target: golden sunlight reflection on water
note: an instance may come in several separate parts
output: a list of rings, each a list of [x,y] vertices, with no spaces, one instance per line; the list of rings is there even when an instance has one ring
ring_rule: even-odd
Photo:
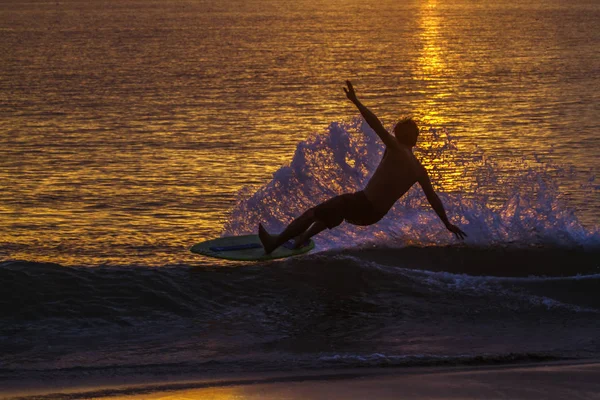
[[[253,191],[265,185],[277,170],[291,161],[298,143],[327,128],[333,122],[347,121],[358,115],[341,90],[345,78],[353,79],[361,99],[390,127],[402,114],[416,117],[423,131],[418,156],[424,159],[437,189],[467,195],[475,191],[488,193],[490,203],[502,201],[503,190],[532,166],[545,167],[556,176],[561,193],[588,226],[596,226],[600,213],[593,179],[599,161],[597,68],[598,5],[583,2],[567,7],[545,4],[481,3],[473,0],[408,2],[364,0],[321,2],[302,0],[267,8],[267,0],[254,0],[242,3],[170,2],[122,2],[113,9],[100,2],[7,5],[0,27],[5,34],[0,49],[5,55],[0,62],[0,93],[5,100],[0,139],[3,154],[0,158],[0,256],[4,259],[21,259],[69,264],[138,264],[201,263],[186,250],[195,242],[220,235],[240,190]],[[321,162],[315,170],[325,183],[334,160],[327,154],[308,154]],[[502,176],[486,186],[472,172],[489,166]],[[437,151],[447,131],[457,151]],[[344,182],[330,184],[332,192],[345,191]]]

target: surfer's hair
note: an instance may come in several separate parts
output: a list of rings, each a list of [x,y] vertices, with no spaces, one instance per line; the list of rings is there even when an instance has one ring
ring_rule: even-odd
[[[394,134],[398,141],[408,146],[412,147],[416,145],[417,140],[419,133],[419,129],[415,121],[411,117],[407,117],[402,119],[395,125],[394,130]]]

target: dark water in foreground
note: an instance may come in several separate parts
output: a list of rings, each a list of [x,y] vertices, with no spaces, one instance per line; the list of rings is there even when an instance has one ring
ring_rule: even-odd
[[[2,358],[0,381],[39,380],[131,374],[215,374],[235,372],[382,366],[462,365],[600,357],[600,277],[599,252],[556,248],[525,249],[438,247],[434,248],[369,249],[322,253],[280,262],[226,267],[202,267],[176,266],[153,269],[141,267],[70,267],[22,262],[7,262],[0,265],[0,278],[6,285],[0,296],[1,317],[0,338]]]

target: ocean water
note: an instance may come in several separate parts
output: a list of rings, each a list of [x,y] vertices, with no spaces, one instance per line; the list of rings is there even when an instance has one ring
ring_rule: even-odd
[[[0,291],[0,380],[78,375],[176,371],[207,373],[278,369],[478,363],[599,357],[600,185],[596,178],[600,165],[600,4],[593,1],[437,1],[313,0],[141,1],[42,1],[0,3],[0,278],[7,289]],[[414,154],[424,162],[452,220],[470,235],[464,243],[457,243],[438,220],[418,187],[412,189],[379,224],[368,227],[343,226],[318,236],[316,250],[306,257],[261,264],[239,264],[202,258],[187,251],[194,243],[222,235],[251,233],[262,220],[273,232],[281,229],[302,211],[333,195],[361,189],[378,163],[384,148],[341,91],[346,78],[352,80],[360,97],[390,128],[400,116],[412,115],[423,132]]]

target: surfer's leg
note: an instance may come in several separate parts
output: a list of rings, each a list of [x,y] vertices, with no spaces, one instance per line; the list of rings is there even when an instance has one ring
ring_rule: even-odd
[[[346,204],[353,194],[343,194],[332,198],[310,209],[305,212],[291,223],[287,227],[280,235],[270,235],[259,223],[259,236],[265,250],[266,254],[269,254],[284,243],[302,234],[312,226],[317,221],[320,223],[309,237],[313,236],[325,228],[319,228],[323,225],[327,228],[332,229],[342,223],[344,219],[344,213],[346,209]]]
[[[316,235],[326,229],[327,229],[327,225],[320,221],[315,221],[310,227],[297,237],[295,241],[294,248],[299,248],[303,246],[310,238]]]
[[[348,200],[352,198],[353,194],[343,194],[334,197],[308,210],[301,216],[292,222],[277,239],[275,248],[292,239],[301,235],[306,238],[300,242],[296,241],[300,245],[313,236],[327,228],[332,229],[341,224],[344,219],[344,213],[347,207]]]
[[[309,228],[315,221],[315,216],[314,209],[311,208],[305,212],[299,217],[292,221],[282,233],[278,235],[270,235],[263,226],[259,223],[259,236],[265,250],[266,254],[269,254],[284,243],[293,238],[301,234]]]

